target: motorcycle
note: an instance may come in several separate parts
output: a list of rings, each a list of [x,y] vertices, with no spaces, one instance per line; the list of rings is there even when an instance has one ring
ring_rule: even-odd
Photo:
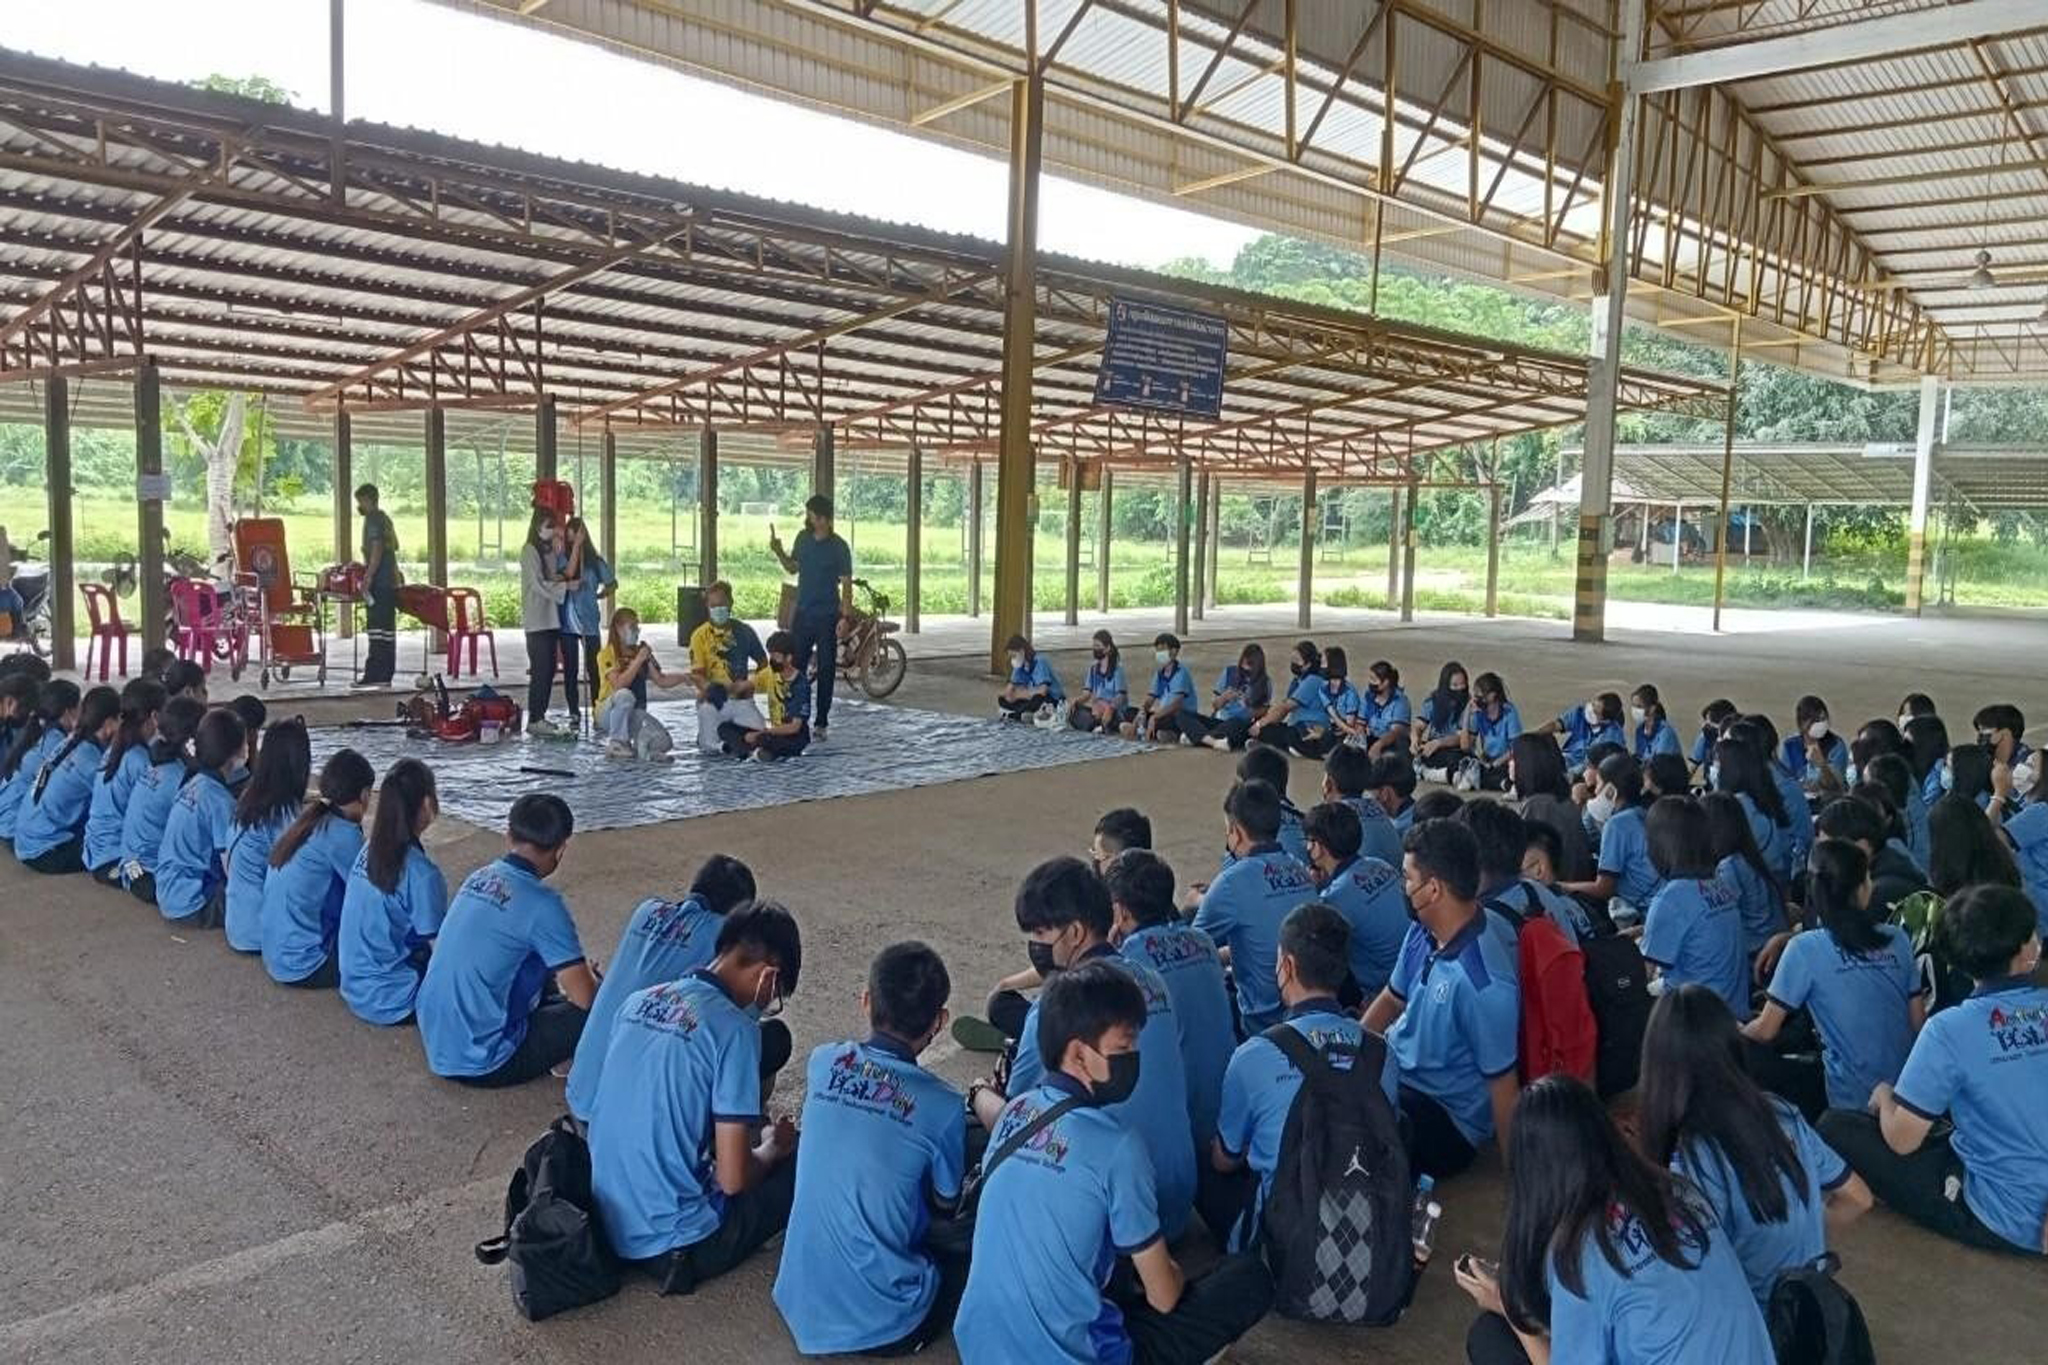
[[[48,564],[37,561],[15,559],[12,548],[5,539],[4,529],[0,529],[0,582],[6,583],[21,600],[20,612],[6,623],[7,632],[0,642],[26,644],[37,658],[47,658],[50,633],[49,574]],[[48,542],[50,535],[46,529],[35,538],[39,544]]]
[[[862,600],[856,604],[839,642],[838,670],[855,682],[872,698],[880,700],[895,692],[907,672],[907,655],[901,642],[893,637],[901,625],[885,618],[891,602],[863,579],[853,579],[853,587],[862,594]]]

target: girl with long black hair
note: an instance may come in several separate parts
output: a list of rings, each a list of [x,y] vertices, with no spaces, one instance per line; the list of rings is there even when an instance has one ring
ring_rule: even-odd
[[[1471,1365],[1583,1365],[1771,1365],[1775,1358],[1768,1332],[1730,1240],[1696,1190],[1630,1147],[1592,1090],[1574,1078],[1554,1073],[1530,1085],[1517,1103],[1509,1144],[1506,1236],[1498,1268],[1468,1255],[1456,1262],[1456,1282],[1485,1310],[1466,1337]]]
[[[1457,761],[1465,715],[1471,697],[1468,671],[1460,662],[1450,660],[1441,667],[1437,686],[1424,700],[1413,721],[1413,742],[1414,760],[1420,775],[1432,781],[1449,781],[1449,768]]]
[[[294,821],[305,801],[311,768],[310,738],[302,718],[293,718],[268,727],[249,779],[237,799],[223,927],[229,947],[244,953],[258,953],[262,947],[262,914],[264,890],[270,871],[270,855],[277,840]]]
[[[107,746],[99,778],[92,791],[83,838],[83,857],[95,880],[105,885],[120,885],[121,833],[127,807],[137,781],[149,766],[149,745],[156,735],[158,716],[169,695],[159,681],[138,677],[122,688],[120,719],[113,739]]]
[[[169,815],[191,769],[190,747],[206,712],[205,704],[192,696],[172,696],[159,711],[156,734],[148,746],[148,767],[139,775],[126,807],[120,841],[120,873],[122,885],[137,899],[152,906],[157,904],[154,876]]]
[[[1272,684],[1263,647],[1251,642],[1244,647],[1234,665],[1226,666],[1212,691],[1212,709],[1209,715],[1200,719],[1208,731],[1201,742],[1219,751],[1244,749],[1258,719],[1272,704]]]
[[[526,539],[520,551],[521,609],[522,629],[525,634],[529,673],[526,725],[529,733],[548,735],[564,733],[564,728],[548,720],[558,662],[564,674],[565,697],[573,714],[577,698],[577,672],[582,643],[572,639],[565,649],[560,612],[568,594],[580,587],[580,580],[563,577],[562,526],[553,512],[537,507],[532,514]]]
[[[186,772],[166,821],[154,873],[155,904],[168,924],[191,929],[215,929],[223,921],[227,855],[232,839],[234,799],[227,786],[228,776],[246,754],[246,729],[237,715],[225,706],[205,712],[193,736],[193,760]]]
[[[1255,720],[1253,733],[1260,743],[1283,750],[1293,749],[1306,737],[1321,734],[1329,725],[1328,702],[1323,674],[1324,656],[1314,641],[1303,639],[1294,646],[1290,663],[1292,681],[1285,695],[1279,697]]]
[[[1785,798],[1772,777],[1768,760],[1755,744],[1736,738],[1726,738],[1715,745],[1708,773],[1710,790],[1731,794],[1741,803],[1759,851],[1781,885],[1790,883],[1797,870],[1791,863],[1793,843],[1790,815]]]
[[[1594,876],[1592,851],[1585,829],[1583,813],[1572,797],[1571,781],[1557,745],[1545,736],[1527,733],[1516,738],[1510,749],[1508,778],[1525,820],[1543,823],[1557,832],[1561,857],[1554,871],[1561,882],[1582,882]]]
[[[1758,847],[1747,811],[1737,797],[1727,792],[1710,792],[1700,800],[1706,816],[1718,876],[1735,891],[1740,907],[1746,953],[1753,959],[1773,937],[1785,931],[1787,922],[1782,889],[1775,873]]]
[[[432,770],[417,759],[401,759],[387,771],[379,791],[370,833],[349,875],[340,917],[337,946],[340,994],[354,1014],[369,1023],[386,1026],[411,1022],[418,989],[449,901],[445,877],[419,840],[438,815],[437,788]]]
[[[13,842],[21,809],[28,803],[44,767],[65,743],[75,723],[81,701],[80,689],[70,681],[55,679],[40,685],[35,706],[16,733],[12,744],[0,760],[0,841]]]
[[[105,746],[112,741],[120,725],[120,695],[113,687],[93,687],[81,700],[70,735],[41,770],[19,813],[14,847],[16,854],[30,869],[52,875],[84,871],[84,830],[99,769],[104,763]]]
[[[272,846],[261,911],[261,949],[265,967],[279,984],[314,989],[330,988],[338,984],[337,936],[347,881],[363,844],[361,823],[367,811],[376,773],[361,753],[343,748],[327,760],[320,775],[318,792]]]
[[[1827,1233],[1870,1209],[1870,1190],[1792,1105],[1761,1091],[1744,1070],[1742,1037],[1724,1001],[1702,985],[1686,985],[1664,994],[1653,1008],[1644,1037],[1638,1130],[1643,1152],[1689,1179],[1702,1193],[1736,1253],[1760,1308],[1765,1306],[1780,1275],[1812,1264],[1827,1252]]]

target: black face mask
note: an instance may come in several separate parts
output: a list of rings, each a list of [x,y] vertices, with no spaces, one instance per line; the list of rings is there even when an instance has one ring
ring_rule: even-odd
[[[1109,1077],[1104,1081],[1091,1083],[1091,1097],[1098,1106],[1112,1106],[1130,1099],[1136,1090],[1140,1075],[1140,1054],[1134,1050],[1129,1052],[1105,1055],[1109,1068]]]
[[[1054,958],[1053,944],[1033,939],[1027,942],[1027,954],[1032,967],[1040,976],[1042,980],[1048,979],[1060,969]]]
[[[1093,658],[1098,661],[1105,660],[1107,656],[1106,651],[1099,649],[1093,650]]]
[[[1297,678],[1303,675],[1306,670],[1304,664],[1299,661],[1291,661],[1290,668],[1291,675]]]
[[[1455,688],[1448,689],[1448,695],[1460,704],[1465,703],[1469,697],[1469,689]]]

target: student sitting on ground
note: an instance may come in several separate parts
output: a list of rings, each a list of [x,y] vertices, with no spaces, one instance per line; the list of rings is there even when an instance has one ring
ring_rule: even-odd
[[[1800,697],[1795,706],[1795,731],[1784,740],[1779,756],[1782,765],[1805,789],[1812,790],[1821,785],[1821,769],[1830,767],[1838,780],[1845,776],[1848,760],[1847,746],[1839,734],[1833,732],[1827,704],[1819,697],[1811,694]]]
[[[1481,1144],[1497,1136],[1505,1143],[1516,1097],[1520,1010],[1515,944],[1494,930],[1478,901],[1479,851],[1471,832],[1456,821],[1435,820],[1418,824],[1407,837],[1403,886],[1414,918],[1391,980],[1364,1012],[1365,1026],[1384,1035],[1400,1070],[1400,1110],[1407,1119],[1411,1170],[1442,1180],[1470,1166]]]
[[[1152,847],[1152,829],[1150,820],[1140,811],[1129,807],[1119,807],[1106,812],[1097,822],[1090,838],[1090,859],[1097,873],[1106,875],[1108,867],[1125,851],[1135,849],[1149,851]]]
[[[1620,695],[1611,691],[1602,691],[1583,703],[1542,724],[1534,733],[1558,736],[1564,760],[1568,768],[1582,767],[1587,747],[1599,742],[1625,744],[1624,713]]]
[[[1376,758],[1393,751],[1406,751],[1411,740],[1413,717],[1409,699],[1400,685],[1400,674],[1393,664],[1383,659],[1372,663],[1367,670],[1366,687],[1361,690],[1361,720],[1365,731],[1367,752]]]
[[[1091,662],[1080,694],[1073,698],[1066,717],[1071,728],[1084,732],[1113,732],[1120,728],[1123,717],[1130,706],[1129,691],[1119,651],[1110,632],[1105,629],[1094,633],[1091,643]]]
[[[1466,799],[1456,792],[1443,788],[1438,788],[1425,793],[1414,801],[1411,828],[1437,819],[1454,819],[1462,809]],[[1404,833],[1404,849],[1406,840]]]
[[[1786,931],[1787,919],[1782,892],[1775,874],[1755,842],[1753,828],[1739,799],[1725,792],[1711,792],[1700,798],[1719,878],[1735,893],[1742,924],[1744,953],[1753,962],[1772,940]]]
[[[1751,959],[1744,947],[1744,925],[1735,888],[1719,877],[1708,819],[1696,799],[1684,796],[1666,796],[1651,806],[1644,824],[1649,857],[1664,881],[1646,909],[1640,947],[1645,960],[1659,969],[1664,990],[1692,982],[1704,984],[1721,996],[1738,1021],[1751,1017]]]
[[[1794,799],[1780,788],[1753,730],[1738,723],[1728,737],[1716,745],[1707,775],[1711,790],[1733,795],[1742,806],[1759,851],[1781,886],[1789,886],[1804,865],[1791,862],[1800,841],[1795,835],[1794,817],[1805,817],[1807,802],[1803,792]]]
[[[1998,703],[1983,707],[1975,713],[1972,723],[1976,742],[1990,752],[1995,765],[2002,764],[2015,771],[2029,767],[2033,753],[2021,739],[2026,727],[2025,715],[2011,703]],[[2016,795],[2023,798],[2028,794],[2028,787],[2016,788]]]
[[[1455,1265],[1456,1281],[1484,1311],[1466,1336],[1469,1365],[1576,1365],[1586,1361],[1625,1365],[1772,1365],[1774,1348],[1730,1237],[1694,1187],[1648,1160],[1631,1147],[1591,1089],[1576,1079],[1554,1074],[1533,1083],[1516,1107],[1508,1170],[1507,1223],[1499,1267],[1468,1256]]]
[[[1453,782],[1462,790],[1500,790],[1506,785],[1506,764],[1513,740],[1522,733],[1521,720],[1500,676],[1488,671],[1473,680],[1473,704],[1466,712],[1461,741],[1464,756]]]
[[[796,1167],[794,1197],[772,1297],[800,1352],[809,1356],[858,1352],[879,1357],[917,1354],[949,1331],[969,1274],[967,1237],[957,1224],[934,1236],[934,1224],[959,1200],[966,1172],[964,1111],[960,1092],[918,1064],[918,1057],[946,1027],[950,977],[937,951],[918,941],[883,948],[872,963],[860,1003],[870,1025],[866,1040],[829,1043],[812,1051],[806,1068],[805,1139]]]
[[[1834,797],[1823,806],[1816,817],[1816,831],[1821,841],[1840,840],[1858,845],[1868,861],[1871,912],[1880,921],[1888,920],[1899,903],[1928,888],[1927,880],[1919,868],[1914,865],[1899,836],[1903,828],[1877,788],[1859,786],[1854,793]]]
[[[1281,798],[1269,783],[1250,779],[1234,786],[1225,799],[1226,847],[1233,858],[1201,895],[1193,925],[1210,936],[1227,955],[1244,1029],[1251,1033],[1280,1021],[1283,1012],[1274,979],[1279,925],[1289,910],[1316,895],[1308,868],[1280,845]]]
[[[236,801],[223,926],[228,945],[240,953],[256,953],[262,950],[264,889],[270,874],[270,854],[278,838],[296,821],[304,805],[310,778],[311,754],[309,734],[302,719],[293,718],[269,728],[246,785]]]
[[[656,736],[650,727],[660,727],[647,715],[649,683],[668,689],[687,684],[691,675],[663,670],[651,647],[641,639],[638,614],[629,608],[620,608],[612,613],[604,645],[596,654],[595,691],[595,715],[607,737],[607,755],[618,758],[666,757],[673,742],[664,729]]]
[[[1156,1212],[1169,1240],[1179,1236],[1193,1209],[1196,1179],[1188,1087],[1172,1000],[1159,973],[1137,958],[1120,958],[1108,940],[1114,919],[1108,889],[1086,864],[1071,858],[1057,858],[1037,866],[1023,881],[1015,902],[1016,920],[1039,975],[1050,983],[1055,975],[1096,959],[1109,960],[1132,977],[1143,993],[1148,1012],[1139,1039],[1144,1072],[1131,1099],[1111,1109],[1111,1115],[1140,1135],[1156,1179]],[[1042,992],[1024,1017],[1004,1086],[978,1082],[967,1091],[972,1112],[984,1129],[992,1132],[1008,1100],[1040,1086],[1046,1076],[1039,1046]]]
[[[1336,982],[1339,999],[1353,1010],[1376,998],[1391,976],[1410,924],[1398,867],[1361,851],[1358,820],[1351,807],[1331,802],[1312,808],[1305,820],[1310,869],[1319,900],[1336,909],[1347,925],[1350,975]]]
[[[1448,783],[1460,757],[1461,741],[1470,698],[1468,673],[1461,664],[1454,661],[1442,665],[1437,686],[1424,700],[1415,717],[1413,727],[1413,758],[1420,776],[1429,781]]]
[[[1219,950],[1207,934],[1180,921],[1176,907],[1174,874],[1167,864],[1147,849],[1133,848],[1115,857],[1102,870],[1113,913],[1112,941],[1122,956],[1157,972],[1165,987],[1179,1032],[1199,1184],[1201,1157],[1215,1133],[1224,1070],[1236,1041],[1228,989]]]
[[[1313,640],[1301,640],[1295,645],[1290,665],[1292,680],[1285,695],[1277,698],[1255,723],[1253,733],[1260,743],[1283,751],[1296,750],[1306,741],[1313,748],[1329,724],[1326,687],[1323,675],[1323,655]]]
[[[245,693],[228,700],[225,705],[243,724],[246,738],[244,754],[228,775],[229,791],[238,798],[249,782],[268,721],[268,710],[260,698]]]
[[[773,1077],[762,1077],[762,1033],[754,1014],[774,1015],[797,986],[801,967],[800,931],[789,911],[774,902],[757,902],[732,912],[720,925],[711,963],[677,979],[626,996],[617,1013],[589,1127],[592,1191],[601,1223],[617,1255],[653,1276],[663,1294],[690,1294],[699,1284],[729,1271],[787,1227],[796,1183],[797,1129],[788,1115],[768,1121],[765,1100]]]
[[[124,815],[120,841],[120,877],[122,885],[138,900],[153,906],[157,904],[154,875],[168,817],[190,770],[190,744],[206,712],[204,704],[188,696],[172,696],[159,713],[157,734],[147,747],[148,766],[137,778]]]
[[[1384,754],[1373,762],[1368,790],[1392,822],[1397,832],[1404,836],[1414,821],[1416,771],[1408,755],[1397,750]]]
[[[1305,737],[1296,751],[1310,758],[1324,757],[1339,747],[1367,744],[1369,737],[1363,715],[1363,703],[1356,687],[1349,681],[1347,652],[1338,646],[1331,646],[1324,655],[1325,705],[1328,716],[1328,726],[1321,735],[1311,740]]]
[[[1670,723],[1657,686],[1645,682],[1631,694],[1629,706],[1629,747],[1638,760],[1646,764],[1657,755],[1681,756],[1683,752],[1678,733]]]
[[[155,871],[156,905],[167,923],[193,929],[217,929],[223,921],[227,874],[226,856],[232,842],[234,799],[226,787],[227,776],[245,753],[245,735],[240,720],[227,708],[216,708],[203,715],[193,740],[194,760],[167,817]]]
[[[32,870],[53,875],[84,871],[84,832],[94,786],[104,761],[105,748],[113,739],[120,725],[120,695],[114,688],[102,686],[91,689],[81,700],[69,738],[56,749],[25,798],[18,817],[14,845],[16,856]]]
[[[1252,643],[1245,646],[1236,663],[1225,667],[1212,691],[1211,714],[1198,718],[1204,734],[1201,742],[1218,751],[1242,749],[1249,740],[1258,717],[1272,705],[1272,684],[1261,645]]]
[[[78,717],[82,694],[76,684],[57,678],[40,686],[34,708],[16,732],[12,745],[0,759],[0,842],[12,843],[22,807],[30,803],[44,767],[66,743]]]
[[[629,996],[653,986],[683,978],[711,961],[720,927],[728,916],[753,901],[758,891],[753,873],[744,861],[714,853],[698,869],[685,896],[677,901],[655,896],[643,900],[630,915],[592,1005],[567,1082],[566,1099],[572,1115],[587,1124],[592,1116],[607,1052],[621,1003]],[[780,1070],[791,1054],[792,1044],[787,1025],[778,1020],[763,1021],[761,1051],[768,1075]]]
[[[699,693],[697,746],[704,753],[719,749],[718,727],[726,722],[760,725],[759,710],[751,701],[754,671],[767,662],[767,653],[752,625],[734,616],[731,583],[719,579],[704,591],[708,619],[693,630],[688,642],[689,668],[685,681]]]
[[[1592,846],[1587,836],[1583,809],[1574,801],[1571,780],[1558,747],[1543,737],[1524,734],[1509,747],[1508,782],[1525,822],[1544,824],[1556,832],[1562,857],[1557,869],[1563,880],[1584,881],[1595,874]]]
[[[1212,1148],[1205,1151],[1210,1174],[1203,1184],[1201,1212],[1213,1235],[1233,1251],[1249,1250],[1259,1237],[1264,1209],[1285,1147],[1288,1123],[1304,1077],[1278,1044],[1261,1034],[1250,1037],[1230,1057],[1225,1079],[1221,1123]],[[1366,1049],[1363,1025],[1337,998],[1353,959],[1345,920],[1326,903],[1311,902],[1292,910],[1282,923],[1277,971],[1280,995],[1287,1008],[1285,1023],[1325,1056],[1334,1048],[1382,1054],[1381,1082],[1390,1106],[1398,1103],[1398,1072],[1389,1049]]]
[[[1161,633],[1154,641],[1153,661],[1155,668],[1148,692],[1123,728],[1124,737],[1171,742],[1197,742],[1206,732],[1197,715],[1195,686],[1191,672],[1180,661],[1180,640],[1170,633]]]
[[[1731,700],[1715,699],[1702,708],[1700,715],[1701,724],[1687,756],[1695,776],[1705,781],[1707,765],[1712,761],[1714,747],[1723,737],[1724,728],[1739,715],[1738,709]]]
[[[508,818],[506,855],[469,874],[451,901],[416,1000],[416,1016],[427,1064],[434,1074],[484,1088],[510,1086],[534,1079],[572,1055],[598,988],[567,906],[560,894],[545,884],[562,863],[574,829],[573,813],[561,797],[530,793],[514,802]]]
[[[1140,1035],[1149,1024],[1146,995],[1122,965],[1097,960],[1051,977],[1039,1005],[1038,1061],[1043,1083],[1010,1099],[993,1125],[974,1237],[974,1256],[955,1331],[962,1360],[1084,1365],[1110,1358],[1142,1365],[1207,1361],[1251,1328],[1271,1306],[1273,1284],[1262,1263],[1249,1256],[1227,1256],[1202,1277],[1188,1279],[1167,1248],[1150,1157],[1141,1136],[1110,1112],[1134,1095],[1151,1060],[1140,1061]],[[1116,1257],[1129,1257],[1132,1274],[1112,1274]],[[996,1161],[1021,1133],[1014,1155]]]
[[[23,668],[0,673],[0,758],[9,750],[32,714],[42,681]],[[0,666],[25,657],[19,654],[0,657]]]
[[[2015,888],[1982,886],[1969,888],[1944,906],[1941,932],[1950,961],[1978,983],[1973,996],[1927,1020],[1895,1085],[1879,1083],[1869,1097],[1868,1109],[1832,1109],[1820,1121],[1821,1132],[1889,1206],[1923,1226],[1969,1246],[2037,1254],[2048,1252],[2048,991],[2033,981],[2042,950],[2032,905]],[[1954,1125],[1946,1136],[1934,1130],[1945,1113]]]
[[[187,659],[174,659],[166,665],[162,677],[167,690],[172,697],[185,696],[204,704],[208,701],[206,671],[198,662]]]
[[[2023,767],[2013,768],[2001,764],[1993,768],[1993,810],[2002,812],[2017,806],[2015,813],[2002,817],[2001,831],[2005,842],[2011,847],[2025,889],[2036,906],[2044,930],[2048,930],[2048,797],[2018,805],[2014,783],[2021,774],[2036,775],[2043,765],[2045,753],[2036,750]],[[2031,791],[2041,784],[2030,780],[2026,788]],[[1897,870],[1896,856],[1892,866]],[[1896,855],[1897,849],[1886,850]]]
[[[350,871],[341,910],[336,947],[340,996],[358,1018],[381,1027],[412,1023],[419,989],[449,902],[444,875],[420,841],[439,814],[437,790],[433,771],[419,760],[408,758],[393,763],[379,788],[373,825]]]
[[[156,735],[159,714],[168,698],[160,682],[137,677],[122,688],[120,721],[91,794],[83,839],[83,858],[95,881],[108,886],[120,886],[121,832],[130,798],[139,779],[150,767],[149,746]]]
[[[1864,784],[1882,789],[1891,805],[1902,817],[1904,849],[1914,866],[1924,877],[1932,851],[1928,820],[1930,806],[1925,800],[1919,782],[1913,778],[1910,762],[1902,753],[1877,753],[1871,757],[1862,772]]]
[[[1778,955],[1761,1011],[1742,1031],[1757,1045],[1773,1045],[1799,1010],[1806,1010],[1820,1038],[1826,1108],[1859,1109],[1879,1084],[1896,1081],[1926,1017],[1926,991],[1907,932],[1888,921],[1874,901],[1866,857],[1854,843],[1823,838],[1811,853],[1807,910],[1821,926],[1793,935]],[[1822,1078],[1801,1075],[1799,1062],[1772,1053],[1754,1067],[1761,1082],[1817,1116]]]
[[[1599,766],[1600,789],[1588,800],[1587,817],[1599,832],[1599,851],[1593,880],[1564,883],[1562,890],[1610,905],[1610,915],[1620,928],[1637,924],[1664,881],[1650,856],[1645,828],[1645,806],[1641,769],[1625,752],[1616,752]]]
[[[997,696],[997,718],[1012,721],[1032,720],[1043,711],[1059,709],[1066,696],[1048,661],[1040,657],[1031,643],[1022,635],[1012,635],[1006,645],[1011,672],[1007,685]]]
[[[1870,1209],[1870,1191],[1791,1103],[1765,1094],[1744,1070],[1742,1036],[1724,1002],[1708,988],[1693,983],[1667,991],[1652,1010],[1644,1038],[1639,1127],[1643,1151],[1692,1181],[1704,1196],[1742,1264],[1759,1307],[1765,1309],[1779,1276],[1809,1267],[1826,1253],[1829,1229],[1842,1227]]]
[[[1278,840],[1282,847],[1299,862],[1307,862],[1302,813],[1288,796],[1292,766],[1286,754],[1279,749],[1260,743],[1249,747],[1240,758],[1236,768],[1236,777],[1239,782],[1262,781],[1270,785],[1280,798],[1281,824]],[[1224,862],[1228,866],[1231,855],[1226,851]]]
[[[369,762],[353,749],[341,749],[324,764],[316,795],[272,846],[261,911],[262,955],[267,972],[280,984],[311,989],[330,989],[339,983],[337,945],[342,909],[351,873],[363,846],[362,822],[368,809],[376,774]]]
[[[1532,880],[1524,875],[1523,866],[1529,845],[1528,822],[1503,802],[1468,801],[1457,817],[1473,834],[1478,853],[1480,878],[1479,899],[1484,906],[1518,923],[1540,914],[1552,920],[1572,944],[1594,936],[1594,925],[1584,906],[1574,898],[1551,889],[1546,880]]]
[[[790,632],[778,630],[767,639],[768,662],[754,677],[755,699],[767,702],[766,726],[751,729],[738,721],[724,721],[717,727],[723,750],[729,755],[764,760],[795,758],[809,746],[811,693],[795,663],[796,639]]]
[[[1778,824],[1778,832],[1769,840],[1759,833],[1759,843],[1769,861],[1782,862],[1789,885],[1803,868],[1814,839],[1812,815],[1808,794],[1799,779],[1780,761],[1780,747],[1776,728],[1766,715],[1742,716],[1727,727],[1727,738],[1750,749],[1763,763],[1763,781],[1779,793],[1776,811],[1747,787],[1736,788],[1757,798],[1760,807]],[[1717,750],[1716,762],[1723,759]]]
[[[1401,854],[1401,834],[1378,801],[1370,792],[1375,763],[1362,748],[1343,744],[1331,750],[1323,764],[1322,797],[1324,801],[1342,804],[1353,811],[1359,822],[1361,835],[1360,852],[1397,869]]]

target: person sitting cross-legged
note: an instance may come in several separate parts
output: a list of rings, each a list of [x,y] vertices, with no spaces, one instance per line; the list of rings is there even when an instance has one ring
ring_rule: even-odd
[[[777,630],[767,640],[768,662],[753,676],[754,698],[766,704],[766,723],[756,728],[736,719],[719,723],[718,732],[724,751],[736,757],[766,760],[798,757],[811,742],[810,718],[811,692],[803,683],[802,672],[796,661],[797,643],[793,633]]]

